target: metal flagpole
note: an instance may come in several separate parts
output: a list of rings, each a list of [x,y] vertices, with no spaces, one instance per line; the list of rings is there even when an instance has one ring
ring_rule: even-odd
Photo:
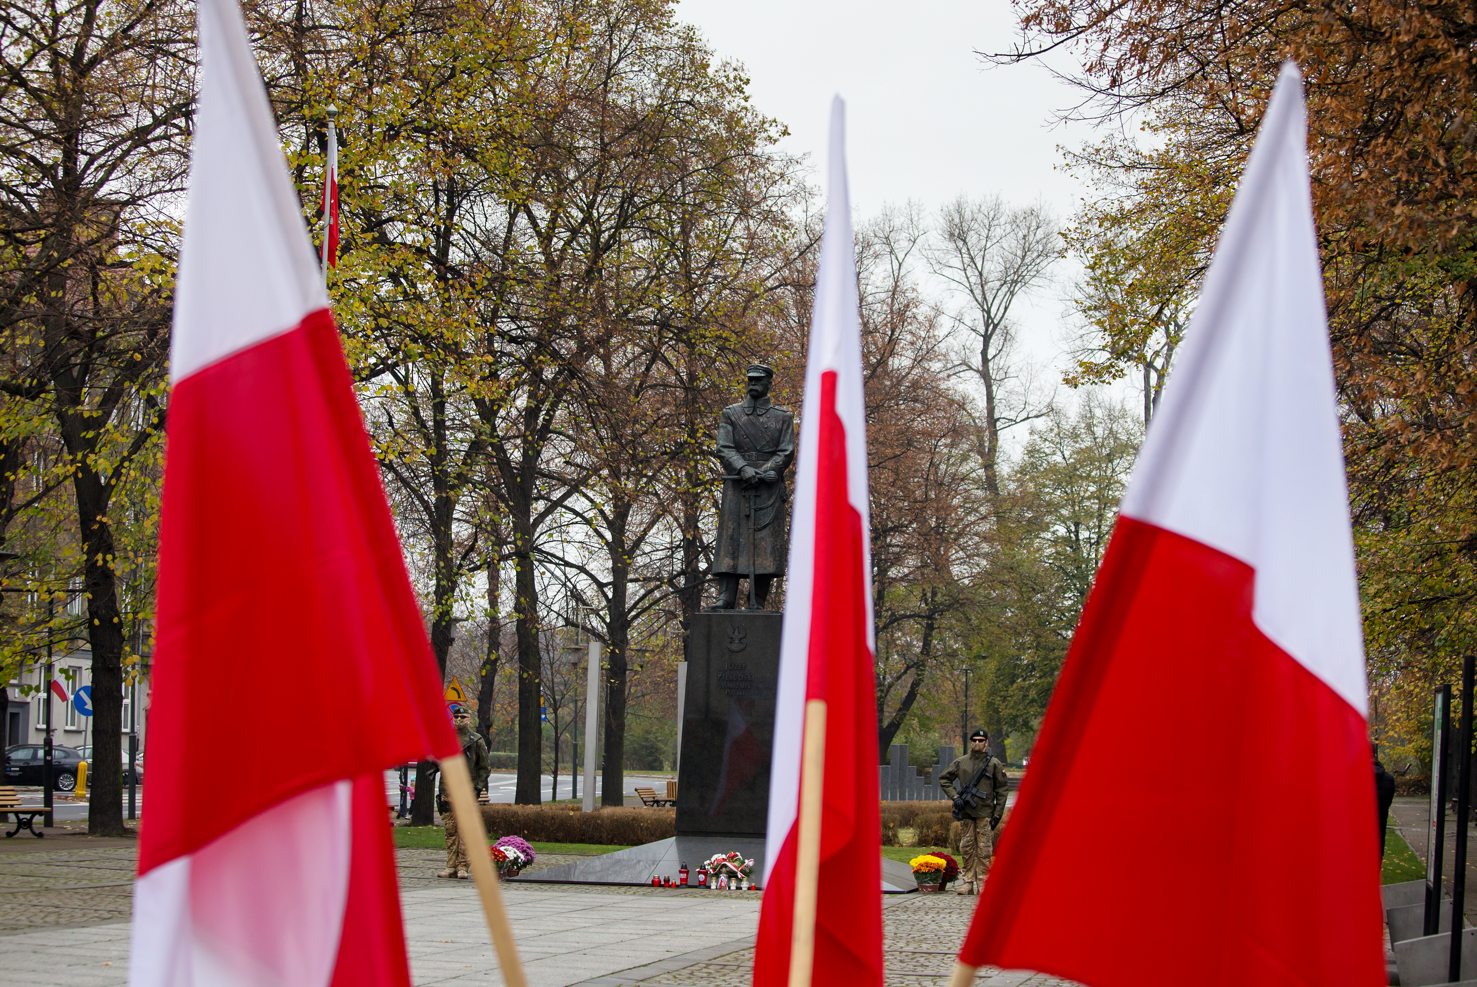
[[[597,738],[597,720],[600,697],[599,678],[601,659],[601,642],[591,634],[588,653],[585,729],[584,774],[585,790],[582,803],[582,812],[595,812],[595,770]]]
[[[1458,759],[1458,781],[1454,864],[1452,876],[1453,891],[1451,908],[1449,968],[1449,980],[1454,983],[1461,980],[1462,950],[1464,937],[1464,921],[1468,820],[1470,805],[1473,730],[1474,656],[1468,653],[1463,659],[1462,703],[1456,753]]]
[[[335,193],[337,182],[337,168],[336,107],[331,105],[326,110],[328,121],[328,147],[325,171],[324,210],[322,246],[322,270],[325,288],[331,263],[330,246],[337,209],[337,197]]]
[[[1441,685],[1435,689],[1433,713],[1433,748],[1428,840],[1427,883],[1423,930],[1425,936],[1436,935],[1439,931],[1439,914],[1442,902],[1442,870],[1444,851],[1446,785],[1449,760],[1451,724],[1451,685]]]

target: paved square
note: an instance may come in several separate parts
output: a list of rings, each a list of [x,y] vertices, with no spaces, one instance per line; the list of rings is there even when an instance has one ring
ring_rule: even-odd
[[[503,889],[530,987],[628,987],[632,985],[748,987],[759,905],[759,893],[510,883]],[[131,846],[87,846],[6,853],[0,857],[0,984],[33,987],[120,987],[126,983],[134,852]],[[435,879],[443,854],[432,850],[399,850],[397,854],[412,978],[414,985],[502,985],[475,889],[470,882]],[[890,987],[944,987],[976,899],[946,894],[884,897],[886,984]],[[984,987],[1052,987],[1069,983],[1036,974],[985,969],[976,982]],[[550,865],[572,859],[550,855],[539,863]]]

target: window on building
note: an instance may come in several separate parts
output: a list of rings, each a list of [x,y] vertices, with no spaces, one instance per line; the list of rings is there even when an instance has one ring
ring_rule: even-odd
[[[41,730],[47,729],[47,713],[48,703],[44,694],[41,694],[35,704],[36,713],[35,724],[36,729]]]
[[[129,733],[131,728],[132,696],[132,689],[126,685],[124,688],[122,708],[121,731],[125,734]]]

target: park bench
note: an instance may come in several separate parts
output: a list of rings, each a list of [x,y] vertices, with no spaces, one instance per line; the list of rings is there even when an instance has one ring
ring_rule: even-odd
[[[651,807],[675,806],[675,799],[659,798],[653,788],[647,787],[636,787],[635,791],[637,795],[641,800],[644,806]]]
[[[34,826],[35,816],[45,816],[47,810],[43,807],[39,808],[22,807],[19,797],[14,786],[0,786],[0,822],[2,822],[7,814],[15,816],[16,828],[5,834],[7,838],[14,837],[23,829],[29,831],[38,839],[46,835]]]

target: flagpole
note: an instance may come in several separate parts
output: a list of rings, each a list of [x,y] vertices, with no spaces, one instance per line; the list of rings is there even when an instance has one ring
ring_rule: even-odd
[[[475,883],[478,889],[505,983],[510,987],[527,987],[527,982],[517,951],[511,927],[500,891],[498,878],[487,847],[487,836],[483,819],[473,789],[469,770],[465,757],[459,753],[440,761],[444,789],[447,793]]]
[[[974,982],[978,968],[957,960],[947,987],[970,987]]]
[[[796,879],[788,987],[810,987],[813,973],[821,831],[821,819],[824,776],[824,753],[827,707],[825,700],[811,699],[806,702],[802,750],[800,810],[798,824]]]
[[[332,201],[337,169],[336,106],[331,105],[326,108],[328,122],[327,153],[325,171],[322,250],[321,254],[323,282],[326,288],[330,263],[330,240],[332,232]]]

